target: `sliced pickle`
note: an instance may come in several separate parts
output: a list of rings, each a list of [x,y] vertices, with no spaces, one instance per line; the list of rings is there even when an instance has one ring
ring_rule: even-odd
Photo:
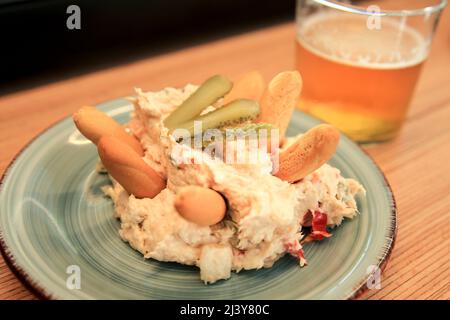
[[[226,127],[219,130],[221,134],[222,140],[222,147],[224,151],[226,148],[226,141],[227,137],[233,139],[245,139],[248,144],[248,139],[257,138],[258,140],[262,137],[260,135],[262,130],[266,130],[266,135],[263,137],[267,140],[266,145],[270,152],[271,140],[271,130],[276,128],[270,123],[259,122],[261,123],[250,123],[237,127]],[[219,143],[213,139],[206,139],[202,136],[203,137],[198,137],[198,141],[201,141],[201,145],[203,149],[213,143]],[[195,137],[192,137],[191,142],[191,147],[194,148],[194,141]]]
[[[175,129],[177,125],[192,119],[197,116],[207,107],[215,103],[218,99],[222,97],[230,91],[233,85],[227,78],[221,75],[215,75],[206,80],[196,91],[170,114],[164,121],[165,126],[171,130]]]
[[[236,136],[237,135],[245,137],[249,136],[254,132],[259,135],[260,130],[266,130],[268,131],[270,135],[270,130],[275,128],[273,124],[269,123],[265,123],[261,122],[262,123],[248,123],[241,126],[234,127],[230,127],[222,128],[221,130],[224,134],[227,132]]]
[[[253,100],[241,99],[232,102],[216,110],[201,116],[196,117],[193,119],[178,125],[173,129],[187,129],[191,136],[201,134],[206,130],[216,128],[218,129],[229,126],[236,126],[245,122],[256,118],[260,112],[259,103]],[[201,121],[201,132],[194,132],[195,121]]]

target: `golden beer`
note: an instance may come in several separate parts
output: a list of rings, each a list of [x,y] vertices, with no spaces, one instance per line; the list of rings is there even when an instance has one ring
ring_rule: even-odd
[[[297,33],[296,56],[297,66],[303,77],[304,85],[300,104],[300,108],[334,125],[357,141],[370,142],[391,139],[398,131],[404,119],[423,63],[426,57],[429,45],[420,33],[405,25],[399,27],[398,22],[386,17],[381,18],[379,28],[372,29],[368,27],[366,16],[350,15],[341,15],[333,13],[325,13],[312,16],[303,21]]]

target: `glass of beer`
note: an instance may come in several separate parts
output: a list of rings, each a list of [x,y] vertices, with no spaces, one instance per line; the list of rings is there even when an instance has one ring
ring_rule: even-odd
[[[361,142],[377,142],[389,140],[397,134],[407,113],[408,107],[423,64],[427,57],[433,35],[436,29],[440,15],[446,4],[447,0],[423,1],[348,1],[298,0],[296,16],[296,61],[298,70],[302,73],[304,85],[299,108],[335,126],[355,140]],[[413,4],[420,7],[407,7]]]

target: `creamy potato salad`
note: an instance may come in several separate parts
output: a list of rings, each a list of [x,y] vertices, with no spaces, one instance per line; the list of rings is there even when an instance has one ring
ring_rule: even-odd
[[[190,150],[189,156],[191,161],[182,163],[173,157],[174,148],[180,148],[179,144],[172,136],[164,121],[173,112],[197,90],[198,86],[188,85],[181,89],[169,88],[156,92],[146,92],[136,89],[137,98],[133,100],[135,107],[131,120],[127,126],[128,134],[135,136],[141,145],[143,152],[140,157],[165,183],[161,190],[153,198],[131,194],[115,176],[118,166],[106,166],[108,158],[104,156],[102,160],[111,175],[112,185],[104,188],[105,193],[114,201],[116,217],[121,221],[120,236],[146,258],[197,266],[200,270],[200,277],[206,284],[229,278],[232,271],[237,272],[250,269],[269,268],[280,258],[286,254],[294,256],[302,267],[306,262],[302,248],[302,242],[324,239],[331,236],[329,229],[342,223],[344,218],[352,218],[358,213],[355,195],[365,193],[364,189],[357,181],[343,177],[338,169],[324,164],[297,181],[287,181],[273,174],[274,161],[269,153],[261,152],[256,163],[242,164],[229,164],[220,159],[206,157],[202,151]],[[177,210],[177,196],[186,186],[198,186],[218,193],[226,204],[224,216],[219,222],[208,225],[191,221],[180,213],[181,209]],[[201,113],[206,114],[222,107],[224,100],[218,100]],[[196,202],[199,212],[209,205],[207,199]],[[290,145],[302,136],[287,139],[284,145]],[[307,227],[310,232],[304,236],[301,228]]]

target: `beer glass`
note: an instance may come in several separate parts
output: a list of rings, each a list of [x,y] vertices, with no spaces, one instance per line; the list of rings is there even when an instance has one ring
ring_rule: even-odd
[[[406,115],[411,98],[423,64],[427,57],[433,35],[436,29],[441,12],[448,1],[348,1],[298,0],[296,16],[296,65],[302,75],[304,84],[299,108],[334,125],[355,140],[361,142],[379,142],[393,138],[398,132]],[[407,7],[413,3],[421,7]]]

